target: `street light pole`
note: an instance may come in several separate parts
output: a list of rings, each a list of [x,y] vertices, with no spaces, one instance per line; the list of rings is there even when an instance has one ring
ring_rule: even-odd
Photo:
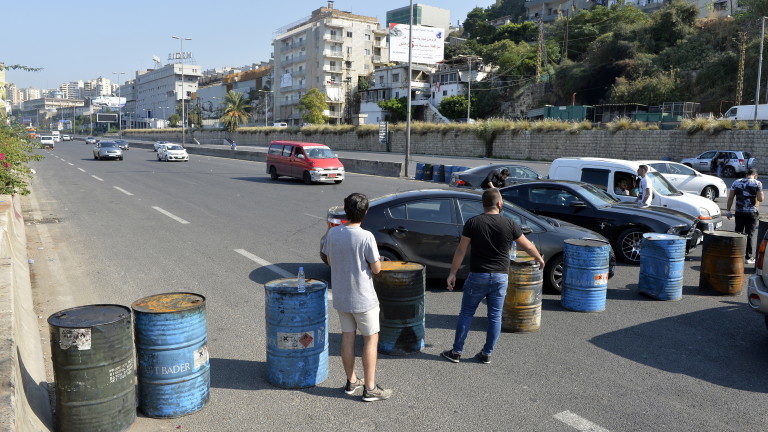
[[[761,76],[763,56],[763,51],[765,35],[765,21],[768,17],[763,16],[761,19],[762,25],[759,54],[759,62],[757,80],[757,84],[755,100],[754,118],[753,120],[756,124],[758,113],[759,97],[761,80]]]
[[[411,97],[412,75],[412,38],[413,16],[413,0],[410,0],[409,19],[408,48],[408,85],[406,117],[406,135],[404,165],[404,174],[407,179],[409,175],[410,152],[411,142],[411,105],[412,101]]]
[[[176,36],[172,36],[173,39],[178,39],[180,42],[180,51],[179,55],[181,62],[181,71],[182,87],[181,91],[182,103],[182,145],[186,144],[185,143],[185,101],[186,97],[185,82],[184,73],[183,50],[183,41],[186,40],[190,41],[193,39],[182,37]]]
[[[467,55],[468,63],[468,80],[467,107],[467,123],[469,123],[471,118],[470,114],[471,102],[471,83],[472,79],[471,66],[471,55]]]
[[[121,92],[120,75],[125,74],[125,72],[114,72],[112,73],[118,75],[118,125],[119,129],[118,136],[122,135],[121,134],[121,121],[122,123],[121,114],[121,109],[120,102]]]

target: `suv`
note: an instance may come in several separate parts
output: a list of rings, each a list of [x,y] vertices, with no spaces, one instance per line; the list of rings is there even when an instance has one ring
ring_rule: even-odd
[[[768,325],[768,266],[766,250],[766,246],[768,246],[768,231],[758,244],[755,268],[755,273],[748,279],[747,298],[749,307],[756,312],[762,313],[765,317],[766,328]]]
[[[696,157],[684,159],[680,162],[701,172],[716,172],[717,170],[714,161],[716,157],[719,153],[723,153],[726,159],[726,163],[721,173],[726,177],[734,177],[738,174],[744,174],[749,168],[754,167],[757,161],[749,152],[744,151],[722,150],[711,150],[703,153]]]
[[[45,135],[47,136],[40,136],[40,147],[43,148],[49,147],[52,148],[55,146],[55,138],[52,136]]]

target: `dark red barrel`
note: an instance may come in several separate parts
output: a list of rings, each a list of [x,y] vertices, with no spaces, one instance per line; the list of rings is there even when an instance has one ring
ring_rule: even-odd
[[[746,245],[746,238],[744,234],[726,231],[705,232],[702,248],[700,278],[699,285],[700,289],[713,290],[722,294],[736,295],[742,292],[744,279],[744,264]]]

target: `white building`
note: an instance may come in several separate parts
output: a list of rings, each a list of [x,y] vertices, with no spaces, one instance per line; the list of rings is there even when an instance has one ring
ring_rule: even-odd
[[[413,24],[417,25],[441,28],[448,33],[450,26],[450,10],[417,3],[413,3]],[[387,11],[386,14],[386,27],[389,28],[390,23],[403,24],[409,24],[410,16],[410,6],[407,6]]]
[[[388,119],[387,113],[378,106],[378,102],[406,97],[408,93],[408,64],[395,65],[375,70],[374,78],[367,90],[360,92],[360,108],[361,120],[368,124],[374,124]],[[427,113],[437,111],[429,104],[431,95],[430,86],[431,76],[435,68],[423,65],[413,64],[412,69],[411,81],[412,97],[412,113],[415,118],[421,120],[433,118]]]
[[[63,83],[59,88],[62,93],[64,98],[71,99],[79,99],[84,97],[84,82],[81,80],[67,83]]]
[[[184,98],[189,108],[192,95],[198,90],[198,80],[201,76],[201,66],[179,63],[171,63],[157,69],[137,71],[134,78],[119,86],[119,94],[117,90],[112,94],[126,98],[126,105],[123,111],[126,127],[141,127],[148,123],[154,123],[153,119],[159,118],[165,120],[172,114],[176,113],[177,106]]]

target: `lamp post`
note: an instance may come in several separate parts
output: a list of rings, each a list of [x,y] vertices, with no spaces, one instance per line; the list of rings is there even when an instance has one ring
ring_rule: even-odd
[[[185,143],[185,101],[186,97],[185,82],[184,73],[183,50],[183,40],[191,41],[193,39],[177,36],[172,36],[172,38],[180,41],[180,51],[179,55],[181,62],[181,74],[182,86],[181,90],[182,112],[181,121],[182,119],[182,145],[186,144]]]
[[[269,93],[273,93],[273,91],[269,90],[256,90],[261,93],[265,93],[263,102],[264,106],[264,113],[265,117],[264,121],[265,123],[265,127],[269,126],[268,125],[268,106],[267,101],[268,103],[268,98],[267,94]]]
[[[120,76],[126,72],[113,72],[114,75],[115,73],[118,77],[117,81],[118,85],[118,126],[119,130],[118,135],[119,137],[121,134],[121,121],[122,123],[121,114],[121,108],[120,103],[121,91]]]
[[[409,175],[409,164],[411,140],[411,107],[412,99],[411,95],[412,79],[412,38],[413,16],[413,0],[410,0],[409,7],[409,19],[408,42],[408,70],[407,85],[408,91],[407,95],[406,120],[406,135],[404,165],[404,174],[407,179]]]
[[[753,120],[756,124],[758,113],[759,98],[761,79],[761,75],[763,56],[763,51],[765,35],[765,21],[768,17],[761,17],[762,27],[759,54],[759,62],[757,80],[757,84],[755,100],[754,118]]]

